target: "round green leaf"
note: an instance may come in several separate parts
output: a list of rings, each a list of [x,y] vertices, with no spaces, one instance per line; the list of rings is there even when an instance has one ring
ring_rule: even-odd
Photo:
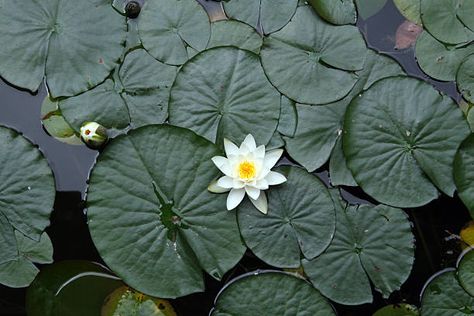
[[[306,281],[298,277],[288,273],[268,271],[268,272],[253,273],[239,277],[230,282],[218,295],[215,302],[215,307],[211,314],[213,316],[219,316],[242,315],[250,316],[273,315],[288,315],[301,316],[305,315],[320,316],[336,315],[332,307],[325,298]]]
[[[24,0],[13,5],[4,1],[0,3],[0,37],[0,41],[10,44],[0,46],[0,75],[12,84],[34,91],[38,89],[45,75],[50,94],[54,97],[75,95],[91,88],[103,81],[114,67],[123,50],[122,43],[125,39],[126,29],[125,18],[113,10],[109,1],[97,0],[84,1],[64,0]]]
[[[42,232],[49,224],[49,216],[52,211],[55,195],[55,186],[52,172],[47,162],[40,151],[29,141],[18,133],[8,128],[0,126],[0,164],[2,167],[0,174],[0,212],[3,213],[14,228],[34,240],[39,240]]]
[[[58,101],[53,101],[48,95],[44,100],[41,107],[41,114],[42,122],[43,126],[48,133],[50,135],[59,141],[69,144],[74,145],[82,145],[83,143],[80,138],[76,135],[74,130],[66,121],[63,116],[59,107]]]
[[[300,103],[311,104],[323,104],[333,102],[342,98],[347,95],[357,81],[357,76],[352,72],[363,68],[365,57],[367,50],[362,36],[357,28],[353,26],[333,26],[324,21],[309,6],[298,7],[295,17],[283,29],[265,38],[261,53],[262,65],[271,83],[282,93],[288,97]],[[314,30],[310,34],[307,30]]]
[[[455,154],[461,142],[469,133],[469,129],[461,112],[451,99],[435,90],[431,85],[413,78],[394,77],[382,80],[376,83],[359,97],[354,99],[346,111],[343,138],[343,147],[348,166],[357,182],[363,190],[380,202],[399,207],[417,207],[425,204],[438,197],[436,187],[452,197],[455,189],[452,166]]]
[[[454,81],[456,78],[456,74],[460,65],[467,55],[474,53],[474,46],[470,46],[457,48],[440,42],[427,32],[425,31],[418,36],[415,49],[417,61],[424,72],[428,75],[438,80],[447,81]]]
[[[329,172],[331,184],[334,186],[342,186],[340,185],[349,186],[358,186],[351,172],[347,166],[346,160],[343,152],[342,145],[342,139],[339,137],[332,151],[329,163]]]
[[[242,22],[231,20],[223,20],[221,21],[213,22],[211,25],[211,36],[207,48],[211,48],[221,46],[233,46],[251,51],[258,54],[262,45],[262,37],[250,26]]]
[[[89,227],[95,245],[108,266],[134,288],[146,294],[165,298],[181,296],[203,290],[202,268],[218,280],[240,260],[245,250],[240,238],[235,213],[225,211],[226,194],[217,195],[208,192],[207,187],[220,173],[210,160],[213,156],[222,155],[215,145],[187,130],[171,126],[152,125],[134,130],[111,141],[100,156],[91,174],[89,190],[87,198]]]
[[[278,125],[277,129],[280,134],[285,136],[292,137],[295,135],[298,122],[298,116],[295,102],[293,100],[289,99],[282,94],[280,104],[280,116]]]
[[[226,14],[229,18],[242,21],[261,31],[262,33],[267,34],[272,33],[279,30],[287,24],[294,14],[298,4],[298,0],[230,0],[223,3]]]
[[[221,47],[204,51],[185,64],[180,70],[172,87],[169,108],[169,120],[170,124],[190,129],[213,142],[221,144],[224,137],[236,143],[240,143],[249,132],[254,136],[258,144],[267,144],[276,130],[280,113],[280,95],[267,80],[256,55],[250,52],[231,47]]]
[[[181,0],[147,0],[144,5],[141,11],[138,26],[140,38],[145,49],[154,57],[160,61],[172,65],[180,65],[185,63],[189,58],[186,47],[189,46],[198,51],[204,50],[208,43],[210,36],[210,24],[208,16],[205,10],[197,1]]]
[[[421,311],[421,316],[464,316],[467,314],[472,314],[474,307],[474,298],[464,291],[457,279],[454,269],[447,269],[436,274],[429,280],[423,291],[421,301],[422,306]]]
[[[466,27],[466,24],[473,25],[472,19],[473,15],[465,16],[462,11],[474,12],[474,1],[456,0],[421,0],[421,15],[424,27],[438,40],[449,44],[456,44],[465,43],[474,40],[474,32]]]
[[[370,283],[386,298],[406,281],[411,271],[414,259],[414,239],[408,217],[402,210],[382,205],[374,207],[366,205],[344,209],[335,200],[336,208],[336,232],[333,240],[329,247],[323,254],[311,261],[304,259],[303,264],[304,270],[312,283],[323,295],[336,302],[346,305],[356,305],[373,302]]]
[[[278,172],[285,175],[288,181],[268,191],[269,210],[267,215],[256,211],[252,204],[247,201],[239,207],[238,218],[240,231],[245,242],[255,255],[270,265],[282,268],[299,268],[301,252],[305,258],[312,259],[322,253],[329,245],[334,234],[335,224],[335,216],[334,205],[330,195],[323,183],[314,176],[300,168],[285,166],[277,169]]]
[[[17,231],[15,231],[16,245],[15,244],[16,255],[14,259],[0,264],[0,284],[15,288],[26,287],[33,281],[39,271],[33,263],[33,262],[45,264],[53,262],[53,247],[48,235],[45,233],[42,234],[39,241],[35,241],[25,236]]]
[[[468,57],[460,66],[457,75],[457,81],[458,87],[464,98],[469,101],[474,103],[474,54]],[[467,46],[472,48],[472,52],[474,52],[474,46]]]
[[[99,264],[85,261],[63,261],[43,267],[39,274],[28,289],[26,295],[26,310],[29,316],[70,316],[99,315],[104,299],[113,291],[124,284],[108,270]]]
[[[63,100],[58,103],[65,118],[77,132],[84,122],[92,121],[100,124],[107,128],[125,129],[130,123],[134,128],[150,124],[162,123],[166,120],[170,88],[177,72],[177,67],[164,64],[154,59],[144,49],[137,49],[127,54],[122,65],[116,70],[118,74],[97,87],[80,95]]]
[[[14,232],[14,230],[8,221],[8,219],[0,212],[0,264],[16,259],[18,255],[18,251],[17,244]]]
[[[418,310],[415,306],[407,304],[399,304],[395,305],[389,305],[384,307],[380,309],[375,313],[374,312],[373,316],[419,316],[419,314]]]
[[[454,163],[454,176],[459,196],[467,207],[471,214],[474,214],[474,134],[471,134],[462,144],[457,153]]]
[[[383,9],[387,3],[388,0],[355,0],[355,1],[357,5],[357,10],[359,14],[360,17],[365,20],[373,16]]]
[[[421,0],[394,0],[394,3],[400,12],[406,19],[419,25],[422,25],[420,8],[420,4]]]
[[[464,289],[468,293],[472,296],[474,296],[474,252],[471,248],[465,253],[463,254],[458,264],[457,276],[460,284]]]
[[[339,1],[329,0],[308,0],[309,3],[316,11],[322,18],[331,23],[338,25],[351,24],[355,24],[357,20],[357,13],[355,5],[353,0],[343,0]]]

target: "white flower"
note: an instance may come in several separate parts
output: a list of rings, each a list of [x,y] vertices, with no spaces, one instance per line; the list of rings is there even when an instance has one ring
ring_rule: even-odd
[[[209,185],[209,191],[216,193],[230,192],[227,199],[227,209],[230,210],[236,208],[247,194],[255,207],[261,212],[266,214],[268,210],[268,205],[266,195],[263,191],[268,189],[270,185],[279,185],[287,180],[284,176],[276,172],[270,170],[277,162],[284,151],[280,149],[265,152],[265,145],[257,147],[253,136],[249,134],[245,139],[239,148],[235,144],[224,138],[224,146],[227,157],[216,156],[211,159],[217,167],[224,173],[224,176]]]
[[[86,122],[80,127],[80,132],[82,140],[88,145],[94,147],[92,148],[97,148],[101,146],[106,142],[108,138],[107,131],[103,126],[95,122]]]

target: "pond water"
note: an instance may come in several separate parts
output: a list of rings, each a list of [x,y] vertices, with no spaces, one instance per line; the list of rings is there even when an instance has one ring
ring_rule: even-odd
[[[0,124],[14,128],[38,145],[45,155],[55,174],[57,194],[50,227],[46,229],[54,244],[54,260],[82,259],[102,262],[92,243],[88,230],[83,205],[83,201],[89,171],[99,153],[84,146],[73,146],[62,143],[49,136],[43,129],[40,118],[40,108],[47,91],[43,88],[35,95],[16,89],[0,80]],[[469,213],[457,197],[453,199],[443,195],[439,199],[421,208],[414,210],[407,210],[412,220],[417,241],[416,258],[414,269],[408,281],[388,301],[376,293],[374,304],[355,307],[336,306],[339,315],[370,315],[383,305],[403,302],[418,304],[420,291],[431,275],[442,268],[453,266],[460,251],[456,238],[452,238],[470,218]],[[432,80],[422,73],[416,62],[413,49],[395,50],[395,34],[398,27],[405,19],[399,14],[392,1],[388,1],[387,5],[376,15],[364,21],[359,19],[358,26],[365,36],[369,46],[398,60],[405,70],[411,75],[430,81],[440,90],[459,100],[460,96],[454,83],[443,83]],[[241,263],[227,274],[221,283],[207,277],[206,282],[206,293],[192,295],[172,301],[179,315],[207,315],[212,306],[215,296],[226,281],[238,275],[254,269],[264,269],[268,267],[249,252]],[[0,285],[0,315],[25,315],[24,306],[25,289],[11,289]],[[347,189],[343,196],[352,203],[361,203],[371,199],[358,189]],[[214,14],[218,14],[218,4],[202,1]],[[327,165],[317,174],[327,181]]]

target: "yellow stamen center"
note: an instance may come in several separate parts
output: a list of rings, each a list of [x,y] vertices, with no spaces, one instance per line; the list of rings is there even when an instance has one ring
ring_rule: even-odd
[[[244,161],[239,164],[238,169],[239,176],[241,179],[248,180],[254,178],[256,174],[256,170],[254,162]]]

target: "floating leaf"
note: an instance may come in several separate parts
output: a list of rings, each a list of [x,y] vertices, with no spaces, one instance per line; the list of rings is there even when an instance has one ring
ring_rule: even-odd
[[[258,56],[248,51],[230,47],[221,47],[204,51],[184,65],[180,70],[171,90],[169,110],[169,120],[170,124],[190,129],[209,140],[218,144],[222,144],[224,136],[235,143],[241,143],[247,134],[251,133],[255,138],[258,144],[267,144],[276,130],[280,113],[280,95],[267,80],[258,60]]]
[[[243,49],[249,50],[257,54],[259,53],[263,41],[261,36],[250,26],[242,22],[230,20],[224,20],[211,23],[211,36],[207,48],[211,48],[221,46],[234,46]]]
[[[299,268],[301,252],[305,258],[312,259],[320,254],[327,248],[333,237],[335,226],[335,214],[334,205],[325,185],[314,176],[300,168],[285,166],[277,169],[278,172],[284,174],[289,181],[268,191],[269,210],[267,215],[256,212],[252,204],[247,201],[239,207],[238,216],[240,231],[245,242],[255,255],[272,266],[283,268]]]
[[[420,14],[420,0],[394,0],[394,3],[402,15],[408,20],[417,24],[418,25],[422,25],[422,23]]]
[[[211,314],[213,316],[243,315],[250,316],[273,315],[288,315],[301,316],[305,315],[320,316],[336,315],[333,309],[324,297],[307,282],[303,279],[288,273],[272,271],[266,272],[254,273],[242,276],[231,281],[219,294],[215,301],[215,307]]]
[[[277,130],[280,134],[291,137],[295,135],[298,122],[298,116],[295,102],[293,100],[289,99],[282,94],[280,105],[280,116]]]
[[[186,47],[189,46],[198,51],[204,50],[208,43],[210,36],[210,23],[207,13],[197,1],[185,0],[147,0],[142,8],[138,25],[140,38],[145,49],[154,57],[160,61],[172,65],[180,65],[185,63],[189,58]]]
[[[464,98],[470,102],[474,103],[474,55],[471,55],[465,59],[460,66],[457,75],[457,81],[458,87]],[[474,45],[470,46],[467,48],[471,47],[471,52],[474,52]]]
[[[170,88],[177,72],[177,67],[164,64],[154,59],[144,49],[134,50],[127,54],[123,63],[117,70],[118,74],[113,80],[109,79],[95,88],[80,95],[60,101],[59,105],[65,118],[77,132],[84,122],[94,121],[107,128],[124,129],[130,124],[134,127],[138,127],[150,124],[162,123],[166,120]]]
[[[72,316],[99,315],[105,298],[113,291],[124,284],[108,270],[99,264],[85,261],[62,261],[42,268],[42,270],[28,289],[26,295],[26,310],[29,316]]]
[[[135,291],[125,286],[118,288],[107,297],[102,308],[101,316],[177,316],[172,306],[168,301],[151,297]]]
[[[456,73],[464,58],[470,54],[474,53],[474,46],[461,47],[457,48],[438,41],[431,35],[425,31],[419,35],[416,44],[416,58],[422,70],[428,75],[438,80],[447,81],[454,81],[456,78]]]
[[[452,197],[455,189],[452,166],[457,149],[464,138],[470,133],[461,111],[449,97],[442,95],[429,84],[413,78],[394,77],[382,80],[376,83],[360,97],[354,99],[346,112],[344,126],[343,147],[348,166],[357,182],[363,190],[382,203],[399,207],[417,207],[425,204],[438,197],[436,187]]]
[[[49,135],[62,142],[73,145],[81,145],[83,144],[81,140],[75,133],[74,129],[67,123],[62,114],[57,101],[54,101],[47,95],[42,104],[41,108],[41,112],[42,122],[43,126]]]
[[[461,245],[462,249],[469,247],[474,247],[474,221],[469,221],[461,230],[459,234],[460,237],[462,242]]]
[[[8,128],[0,126],[0,164],[2,168],[0,172],[0,212],[3,213],[14,228],[32,239],[39,241],[42,233],[49,224],[49,217],[52,210],[55,197],[55,188],[53,175],[46,160],[38,149],[29,141],[18,133]]]
[[[458,266],[457,276],[460,284],[464,289],[468,293],[472,296],[474,296],[474,252],[472,249],[468,249],[462,256],[459,261]]]
[[[17,2],[0,4],[0,40],[10,45],[0,45],[0,75],[9,82],[15,85],[35,92],[45,77],[50,94],[54,97],[75,95],[89,89],[102,82],[116,65],[116,61],[122,53],[126,29],[125,18],[113,10],[108,1],[98,0],[83,1],[65,0],[51,0],[45,1],[26,0]]]
[[[421,316],[463,316],[467,314],[472,314],[474,303],[474,298],[464,291],[457,279],[454,269],[447,269],[436,274],[429,280],[423,291],[421,301]]]
[[[454,163],[454,176],[459,196],[467,207],[473,216],[474,214],[474,134],[471,134],[462,144],[457,153]]]
[[[279,30],[287,24],[294,14],[298,4],[298,0],[230,0],[224,2],[224,8],[226,13],[229,18],[242,21],[250,25],[266,34],[272,33]]]
[[[382,308],[373,314],[373,316],[416,316],[420,315],[418,310],[415,306],[407,304],[399,304],[395,305],[389,305]]]
[[[373,302],[370,283],[386,298],[394,291],[399,289],[409,276],[414,260],[414,238],[407,215],[402,210],[383,205],[374,207],[366,205],[349,207],[344,210],[335,200],[336,208],[336,233],[328,249],[320,256],[311,261],[303,260],[304,270],[312,283],[325,296],[338,303],[346,305],[356,305]],[[323,277],[328,275],[332,277]]]
[[[17,252],[15,259],[0,264],[0,284],[15,288],[27,287],[35,278],[39,271],[33,262],[46,264],[53,262],[53,249],[51,241],[46,233],[41,234],[40,241],[32,240],[15,230],[16,245],[15,249]]]
[[[8,219],[0,212],[0,267],[1,264],[9,261],[14,260],[18,257],[18,253],[17,244],[14,232],[14,230],[8,221]]]
[[[101,256],[110,268],[134,288],[146,294],[166,298],[181,296],[203,290],[202,268],[218,280],[240,260],[245,250],[240,238],[235,213],[226,211],[226,196],[209,193],[206,187],[220,174],[211,161],[212,156],[222,155],[215,145],[185,129],[169,126],[152,125],[134,130],[127,135],[120,136],[111,141],[100,156],[91,174],[87,199],[89,227],[94,242]]]
[[[365,57],[367,51],[365,43],[357,27],[351,26],[333,26],[324,21],[308,6],[298,7],[295,17],[283,29],[265,38],[261,53],[261,59],[264,70],[270,81],[280,92],[299,103],[310,104],[325,104],[341,99],[348,94],[357,81],[357,76],[352,72],[363,68]],[[308,30],[315,30],[309,34]]]
[[[396,34],[396,41],[395,48],[400,50],[409,48],[413,46],[416,42],[419,35],[423,30],[421,27],[413,22],[405,20],[397,29]]]
[[[474,32],[467,27],[466,25],[474,26],[474,22],[472,20],[473,15],[468,14],[474,12],[474,1],[454,0],[421,0],[421,16],[424,27],[439,41],[450,44],[456,44],[465,43],[474,40]]]
[[[322,18],[331,23],[338,25],[351,24],[355,24],[357,20],[357,13],[355,5],[353,0],[342,0],[338,1],[330,0],[309,0],[308,2],[316,11]]]
[[[386,6],[387,0],[355,0],[355,1],[357,5],[357,9],[360,17],[365,20],[375,15],[376,14]]]
[[[356,182],[347,166],[342,147],[342,140],[343,139],[339,138],[336,143],[333,149],[329,163],[329,172],[331,184],[334,186],[342,186],[340,185],[349,186],[357,186]]]

